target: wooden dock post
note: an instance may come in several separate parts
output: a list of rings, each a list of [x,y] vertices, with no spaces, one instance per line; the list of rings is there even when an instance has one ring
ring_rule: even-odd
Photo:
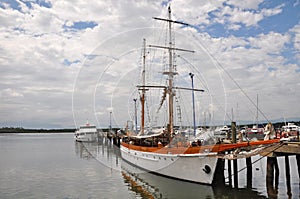
[[[237,159],[235,159],[233,160],[233,164],[234,180],[234,188],[238,188],[238,176]],[[237,133],[236,132],[236,122],[233,121],[231,124],[232,138],[232,142],[235,143],[237,142],[236,137]]]
[[[236,137],[237,133],[236,132],[236,122],[232,122],[231,124],[232,138],[232,143],[236,143],[237,142]]]
[[[274,157],[274,162],[275,176],[275,189],[277,190],[278,189],[279,181],[279,168],[277,158],[278,157]]]
[[[238,173],[237,170],[238,172],[237,159],[234,159],[233,162],[234,176],[234,188],[238,188]]]
[[[214,176],[213,184],[219,187],[221,187],[225,185],[224,169],[225,165],[225,160],[224,160],[220,158],[217,160],[217,164],[216,168],[217,168],[215,173]]]
[[[227,160],[228,166],[228,174],[229,182],[229,186],[232,187],[232,173],[231,164],[231,160],[229,159]]]
[[[252,188],[252,166],[251,157],[249,157],[247,158],[246,159],[247,175],[247,188]]]
[[[274,181],[274,167],[273,158],[271,157],[267,157],[267,168],[266,179],[266,183],[268,187],[271,186],[273,187]]]
[[[276,157],[267,157],[267,167],[266,180],[267,192],[269,197],[272,198],[276,196],[277,196],[279,179],[279,169],[277,159]],[[274,184],[274,176],[275,178],[275,187]],[[275,177],[274,175],[275,172]]]
[[[285,163],[286,177],[287,193],[287,194],[289,197],[290,199],[292,195],[291,190],[291,186],[290,175],[290,171],[289,156],[287,155],[285,155]]]
[[[300,155],[296,155],[297,164],[298,170],[298,176],[300,180]]]

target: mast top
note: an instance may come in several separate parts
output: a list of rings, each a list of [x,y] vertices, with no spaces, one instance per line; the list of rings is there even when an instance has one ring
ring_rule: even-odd
[[[153,17],[153,19],[165,21],[179,24],[187,26],[191,26],[187,23],[186,23],[174,20],[171,19],[171,7],[170,6],[168,7],[169,19],[162,18],[158,17]]]

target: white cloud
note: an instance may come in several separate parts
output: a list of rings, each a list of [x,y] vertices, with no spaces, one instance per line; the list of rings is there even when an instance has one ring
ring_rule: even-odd
[[[4,89],[1,93],[1,98],[2,96],[3,100],[6,100],[6,98],[17,97],[23,97],[24,95],[20,92],[18,92],[10,88],[6,88],[8,89]]]
[[[245,9],[258,9],[259,4],[260,4],[264,1],[262,0],[242,0],[244,1],[236,0],[229,0],[225,3],[231,4],[229,5],[234,5],[240,8]]]
[[[140,30],[146,27],[161,27],[162,23],[152,20],[153,16],[162,17],[167,17],[167,8],[161,6],[161,2],[151,1],[93,1],[78,0],[74,1],[51,1],[52,8],[42,7],[32,2],[32,9],[20,2],[20,11],[8,7],[0,8],[0,89],[2,100],[0,108],[6,115],[0,114],[1,125],[22,123],[22,117],[16,115],[29,115],[31,119],[23,123],[29,126],[39,127],[39,125],[73,127],[71,100],[73,85],[77,74],[80,70],[76,97],[78,109],[78,122],[84,123],[87,118],[83,113],[87,113],[89,119],[95,117],[95,110],[97,116],[105,126],[107,122],[107,107],[112,107],[114,111],[123,109],[126,113],[124,117],[128,117],[127,109],[131,102],[123,103],[121,107],[116,107],[116,103],[126,95],[133,95],[127,92],[128,86],[133,87],[137,79],[133,78],[139,67],[137,61],[143,36],[147,36],[149,44],[162,36],[161,32],[148,29]],[[253,97],[258,90],[261,95],[268,93],[266,99],[273,97],[290,112],[290,116],[297,116],[299,109],[291,109],[286,105],[291,102],[279,94],[278,90],[287,92],[284,85],[288,85],[289,91],[296,91],[299,86],[299,81],[296,64],[286,64],[287,58],[282,56],[282,51],[287,49],[285,44],[292,41],[295,51],[300,52],[300,34],[299,25],[291,29],[289,33],[277,33],[276,30],[266,33],[248,37],[212,37],[208,34],[198,33],[193,29],[189,31],[180,29],[180,26],[174,26],[179,33],[193,34],[190,38],[196,39],[196,43],[184,41],[184,36],[178,36],[176,41],[179,47],[194,48],[201,52],[201,44],[222,64]],[[263,0],[253,1],[201,1],[194,0],[184,1],[171,1],[174,18],[186,22],[204,27],[219,22],[231,30],[239,30],[245,26],[252,27],[265,18],[282,12],[283,5],[268,9],[262,8],[258,9]],[[220,88],[219,72],[212,68],[206,67],[203,76],[206,80],[202,85],[208,84],[212,92]],[[66,26],[70,27],[77,22],[92,22],[97,23],[96,27],[79,30],[66,30]],[[98,89],[96,94],[96,103],[94,100],[97,82],[101,74],[106,74],[100,82],[115,76],[112,82]],[[237,89],[221,71],[227,87],[227,91]],[[213,84],[210,79],[213,75],[217,75],[218,84]],[[221,110],[220,106],[208,102],[208,106]],[[264,104],[267,110],[272,110],[272,103]],[[207,56],[204,51],[198,54],[200,58]],[[109,70],[105,71],[101,66],[107,67],[111,63]],[[194,64],[200,66],[208,61]],[[107,96],[99,95],[107,93],[113,93]],[[118,114],[115,118],[120,118],[124,115]],[[95,102],[98,109],[93,110]],[[275,112],[269,114],[276,118]],[[269,66],[275,69],[269,72]],[[66,65],[66,60],[73,63]],[[186,72],[179,68],[181,74]],[[117,93],[123,95],[117,98]],[[129,53],[130,49],[136,52]],[[295,94],[295,99],[300,97]],[[295,53],[299,60],[299,54]],[[94,56],[86,56],[93,53]],[[184,62],[178,58],[178,62]],[[30,120],[36,123],[30,124]]]
[[[231,1],[228,3],[233,3],[234,7],[227,5],[215,11],[214,13],[218,18],[214,20],[218,23],[225,24],[229,29],[236,30],[241,26],[232,25],[235,24],[243,24],[247,27],[253,26],[257,26],[257,24],[265,18],[271,16],[281,13],[283,5],[278,6],[272,9],[253,10],[253,8],[256,8],[260,2],[260,1],[256,2],[256,4],[246,4],[243,6],[240,5],[241,2],[242,5],[244,1]],[[251,1],[246,1],[249,2],[253,2]]]
[[[295,49],[296,52],[295,53],[296,57],[298,61],[299,64],[300,60],[300,24],[297,25],[293,28],[290,30],[293,35],[294,35],[293,38],[293,45]]]
[[[287,34],[282,34],[274,32],[271,32],[267,34],[261,34],[256,37],[257,38],[250,37],[249,40],[249,45],[254,48],[257,48],[262,49],[266,52],[270,54],[279,54],[280,51],[283,50],[285,43],[289,42],[290,38],[291,37]]]
[[[193,0],[189,0],[187,1],[177,1],[171,2],[173,12],[175,16],[178,20],[183,20],[188,23],[193,24],[201,24],[201,23],[205,24],[209,24],[211,22],[210,21],[208,13],[218,9],[222,6],[223,1],[218,1],[220,0],[214,1],[207,0],[201,1]]]

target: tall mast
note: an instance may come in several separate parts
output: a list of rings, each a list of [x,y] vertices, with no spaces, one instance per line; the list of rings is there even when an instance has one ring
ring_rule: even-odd
[[[168,10],[168,16],[169,22],[168,20],[169,30],[169,50],[168,48],[169,56],[169,71],[168,75],[169,81],[168,89],[169,97],[169,132],[172,133],[173,133],[173,121],[174,123],[173,116],[173,99],[174,95],[173,90],[173,76],[175,75],[173,72],[173,59],[172,38],[172,31],[171,14],[171,9],[169,5]]]
[[[168,10],[168,19],[158,18],[159,17],[154,17],[154,19],[168,22],[169,36],[169,45],[167,46],[163,46],[149,45],[149,47],[152,47],[166,49],[168,50],[169,56],[168,70],[164,72],[163,73],[163,74],[168,76],[168,85],[166,89],[168,96],[168,106],[169,112],[168,131],[170,135],[174,132],[173,130],[174,122],[174,118],[173,114],[174,110],[174,105],[173,105],[175,93],[174,93],[173,89],[177,89],[173,87],[173,77],[178,74],[177,73],[174,69],[173,62],[173,54],[174,50],[181,51],[190,52],[194,53],[194,51],[190,50],[181,49],[173,47],[172,38],[172,23],[177,23],[183,25],[188,25],[188,24],[181,22],[172,20],[171,17],[171,9],[169,5]]]
[[[140,97],[142,107],[141,114],[141,135],[144,135],[145,117],[144,118],[145,112],[145,94],[146,90],[145,85],[145,73],[146,57],[146,39],[143,39],[143,62],[142,79],[142,85],[143,85],[141,98]]]

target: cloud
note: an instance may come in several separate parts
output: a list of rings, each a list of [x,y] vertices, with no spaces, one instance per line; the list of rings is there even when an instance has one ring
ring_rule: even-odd
[[[242,9],[258,9],[260,4],[264,1],[262,0],[248,0],[244,1],[234,0],[230,0],[226,2],[227,4],[236,6]]]
[[[149,45],[162,40],[165,33],[161,29],[165,24],[153,20],[152,17],[167,17],[166,5],[158,1],[90,1],[78,0],[74,1],[10,1],[0,3],[0,60],[1,126],[12,125],[19,125],[27,127],[75,127],[72,112],[72,93],[74,89],[75,100],[73,106],[77,125],[85,122],[87,118],[93,123],[98,119],[102,126],[108,126],[107,114],[113,108],[115,124],[123,124],[126,119],[132,117],[132,99],[135,87],[141,66],[139,61],[142,40],[145,36]],[[176,61],[188,68],[177,68],[183,76],[187,70],[197,70],[202,73],[195,83],[204,87],[212,93],[209,94],[219,97],[217,101],[204,93],[202,99],[214,112],[232,108],[241,95],[224,70],[217,65],[216,60],[231,74],[252,99],[259,93],[261,106],[271,118],[277,118],[279,112],[288,112],[287,116],[294,117],[299,116],[298,107],[292,108],[287,106],[300,97],[295,91],[299,90],[300,30],[299,22],[287,31],[277,31],[272,25],[272,17],[280,14],[290,16],[284,11],[286,4],[267,5],[263,0],[233,1],[201,1],[193,0],[185,1],[177,0],[171,2],[174,19],[189,23],[191,27],[174,26],[176,33],[176,43],[179,47],[197,49],[196,55],[181,54]],[[268,31],[262,32],[259,24],[266,19],[271,19]],[[240,106],[241,117],[247,118],[248,108]],[[149,50],[150,54],[161,54],[162,51]],[[286,98],[282,94],[294,93],[292,97]],[[180,81],[189,86],[189,78]],[[193,67],[183,59],[193,60]],[[245,103],[253,110],[253,105]],[[158,84],[163,80],[158,80],[154,83]],[[28,120],[21,116],[28,115]],[[161,91],[157,91],[157,95],[161,95]],[[279,105],[285,108],[280,110]],[[221,86],[223,81],[225,89]],[[228,98],[225,102],[225,94]],[[241,101],[247,101],[244,97]]]
[[[20,92],[18,92],[10,88],[9,88],[2,90],[1,95],[1,96],[3,99],[6,98],[11,98],[20,97],[24,97],[24,95]]]
[[[290,30],[291,34],[292,34],[292,38],[293,46],[295,50],[295,58],[297,59],[297,63],[300,63],[300,24],[298,24]],[[298,73],[300,71],[299,67],[298,69]]]
[[[234,7],[227,5],[221,9],[214,12],[214,13],[217,17],[216,22],[224,24],[228,23],[229,24],[228,28],[232,27],[232,24],[242,24],[246,26],[246,27],[255,26],[261,21],[265,18],[271,16],[276,15],[282,12],[281,6],[271,9],[266,9],[257,10],[249,9],[241,7]],[[238,27],[234,26],[233,26],[235,31]]]

